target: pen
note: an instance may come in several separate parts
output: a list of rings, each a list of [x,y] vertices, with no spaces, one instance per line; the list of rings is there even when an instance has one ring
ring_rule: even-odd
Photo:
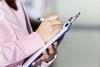
[[[37,20],[41,22],[44,21],[44,18],[38,18]]]

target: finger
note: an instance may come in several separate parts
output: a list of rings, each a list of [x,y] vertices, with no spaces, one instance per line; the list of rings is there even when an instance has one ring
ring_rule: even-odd
[[[53,43],[55,49],[57,49],[57,48],[60,44],[63,39],[63,38],[57,42]]]
[[[51,16],[47,17],[44,21],[52,21],[58,19],[58,16],[56,15]]]
[[[44,54],[43,57],[42,55],[38,61],[44,61],[45,59]]]
[[[49,58],[49,55],[47,51],[44,51],[43,53],[43,57],[42,55],[38,61],[44,61]]]
[[[34,62],[30,65],[33,65],[31,67],[37,63],[35,62]]]
[[[62,25],[62,22],[59,20],[55,20],[50,22],[52,25]]]
[[[49,58],[49,55],[47,51],[44,51],[43,54],[44,58],[47,59]]]
[[[53,26],[53,29],[57,29],[61,30],[62,28],[62,26],[60,25],[57,25]]]
[[[62,30],[60,29],[53,29],[52,34],[56,34],[56,35]]]
[[[57,49],[58,45],[58,42],[54,42],[56,43],[53,43],[54,47],[54,49]]]
[[[48,49],[48,51],[49,55],[54,54],[54,49],[52,45],[50,45]]]

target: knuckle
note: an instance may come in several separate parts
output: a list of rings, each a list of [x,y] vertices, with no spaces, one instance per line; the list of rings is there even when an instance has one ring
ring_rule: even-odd
[[[60,29],[55,30],[58,32],[59,32],[62,30]]]
[[[62,25],[62,22],[59,20],[55,22],[58,23],[56,24]]]
[[[50,52],[50,55],[54,54],[54,50]]]
[[[59,21],[59,24],[62,25],[62,23],[63,22]]]

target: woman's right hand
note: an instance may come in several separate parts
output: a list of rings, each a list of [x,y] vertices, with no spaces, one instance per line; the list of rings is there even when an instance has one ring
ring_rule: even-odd
[[[40,25],[36,31],[41,37],[44,41],[46,43],[52,39],[61,31],[62,27],[62,23],[58,17],[59,16],[54,15],[46,18],[45,19]]]

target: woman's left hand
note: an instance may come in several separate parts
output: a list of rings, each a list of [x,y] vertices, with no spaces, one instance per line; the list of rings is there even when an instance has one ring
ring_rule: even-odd
[[[53,60],[55,56],[57,53],[57,48],[60,43],[62,40],[58,41],[60,42],[55,42],[54,44],[49,46],[48,50],[44,51],[43,56],[38,60],[42,61],[47,62],[47,63]]]

